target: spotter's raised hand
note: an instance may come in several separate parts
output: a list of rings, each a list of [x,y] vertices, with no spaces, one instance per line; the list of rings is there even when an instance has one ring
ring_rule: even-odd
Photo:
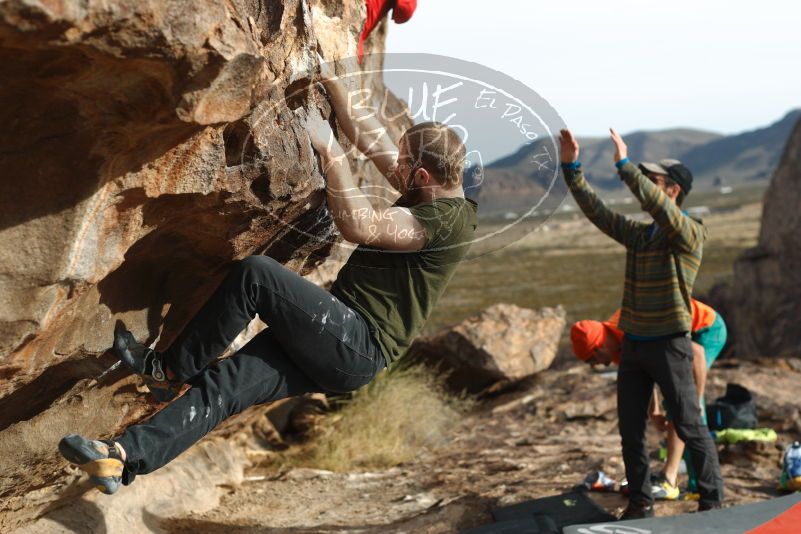
[[[610,128],[610,134],[611,139],[615,146],[614,162],[616,163],[621,160],[627,158],[627,147],[621,136],[618,134],[614,128]]]
[[[562,129],[560,132],[560,153],[561,163],[573,163],[578,160],[579,152],[579,146],[578,142],[573,135],[568,129]]]

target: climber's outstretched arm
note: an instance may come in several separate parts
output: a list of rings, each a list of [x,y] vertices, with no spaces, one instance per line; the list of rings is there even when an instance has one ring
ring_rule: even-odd
[[[350,90],[341,79],[336,77],[331,68],[323,59],[319,57],[321,66],[320,79],[325,88],[335,112],[339,126],[351,142],[366,156],[371,159],[378,169],[396,190],[400,189],[396,173],[399,150],[387,133],[387,128],[376,118],[376,111],[371,105],[371,93],[369,89],[354,88]]]
[[[426,242],[426,230],[408,208],[392,207],[384,209],[375,209],[354,181],[346,154],[335,138],[328,122],[318,117],[308,119],[307,127],[312,145],[321,156],[324,173],[326,177],[328,206],[343,237],[349,242],[367,245],[379,249],[399,251],[416,251],[422,249]]]

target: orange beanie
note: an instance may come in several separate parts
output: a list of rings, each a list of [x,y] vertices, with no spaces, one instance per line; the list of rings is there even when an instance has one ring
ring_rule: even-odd
[[[580,360],[585,361],[589,359],[593,354],[604,342],[607,333],[605,327],[602,322],[591,320],[583,320],[576,323],[572,326],[570,335],[574,353]]]

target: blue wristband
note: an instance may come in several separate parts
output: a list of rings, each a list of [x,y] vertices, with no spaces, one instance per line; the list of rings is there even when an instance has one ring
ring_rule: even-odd
[[[616,168],[619,169],[627,163],[629,162],[629,159],[630,158],[626,157],[620,160],[615,163]]]
[[[569,163],[562,163],[561,165],[564,170],[575,170],[580,168],[581,166],[581,162],[577,160],[577,161]]]

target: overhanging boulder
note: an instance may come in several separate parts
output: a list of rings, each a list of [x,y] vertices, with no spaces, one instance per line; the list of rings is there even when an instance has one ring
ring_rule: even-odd
[[[31,519],[64,496],[72,481],[56,451],[57,440],[68,431],[108,437],[156,410],[125,372],[108,374],[99,384],[92,380],[114,361],[108,350],[115,320],[122,319],[140,340],[166,347],[220,280],[233,260],[255,253],[268,254],[301,273],[312,270],[332,253],[335,230],[324,203],[324,181],[302,123],[309,113],[331,114],[325,98],[317,89],[303,90],[315,70],[317,48],[327,57],[352,57],[366,11],[363,1],[303,0],[254,1],[250,0],[81,1],[9,0],[0,3],[0,160],[0,440],[0,530],[6,531]],[[381,52],[385,33],[383,24],[368,41],[368,52]],[[354,162],[354,170],[368,182],[379,178],[365,162]],[[362,84],[383,89],[380,75],[365,75]],[[364,70],[378,71],[377,60],[369,57]],[[389,132],[398,137],[397,122]]]

